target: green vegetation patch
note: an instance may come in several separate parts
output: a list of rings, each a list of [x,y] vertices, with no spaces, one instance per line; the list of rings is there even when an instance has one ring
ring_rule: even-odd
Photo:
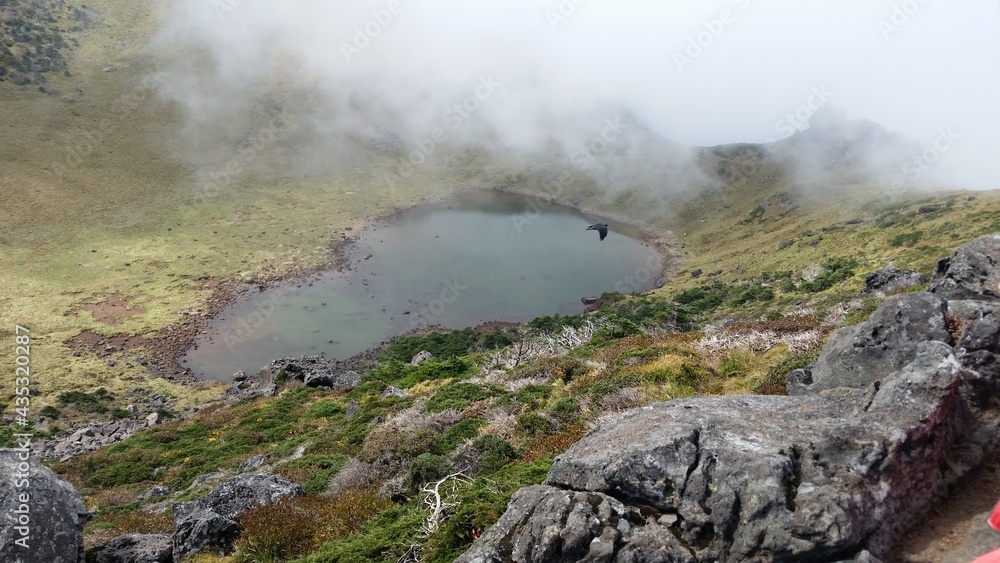
[[[433,413],[451,409],[462,410],[474,402],[493,397],[499,397],[508,393],[502,388],[494,385],[484,386],[471,383],[460,382],[442,387],[428,400],[426,405],[427,411]]]

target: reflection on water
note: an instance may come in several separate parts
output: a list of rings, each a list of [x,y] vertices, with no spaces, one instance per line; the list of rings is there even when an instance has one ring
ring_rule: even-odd
[[[490,321],[523,322],[542,315],[582,313],[581,298],[609,291],[626,292],[649,289],[660,274],[660,255],[631,227],[611,223],[609,236],[603,241],[585,227],[600,219],[522,196],[492,192],[474,192],[461,195],[440,206],[408,211],[389,223],[365,230],[349,251],[350,270],[313,276],[310,281],[266,290],[228,308],[212,322],[183,361],[195,373],[213,379],[228,379],[235,371],[255,371],[276,357],[321,354],[331,357],[349,357],[394,336],[422,326],[436,325],[457,329]]]

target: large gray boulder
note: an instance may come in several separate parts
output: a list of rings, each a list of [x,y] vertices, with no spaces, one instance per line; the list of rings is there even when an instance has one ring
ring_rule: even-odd
[[[253,473],[239,475],[225,481],[207,495],[190,502],[178,503],[173,506],[174,527],[173,548],[175,561],[206,548],[211,548],[224,553],[230,551],[239,531],[238,518],[248,510],[265,505],[287,497],[304,495],[301,486],[278,476],[264,473]]]
[[[941,471],[961,436],[969,413],[959,393],[963,370],[946,344],[931,342],[919,345],[914,361],[876,391],[844,388],[804,397],[738,396],[678,400],[633,410],[587,435],[556,460],[544,484],[519,493],[500,522],[488,530],[459,561],[465,562],[510,561],[552,562],[569,561],[833,561],[886,556],[893,541],[922,514],[955,477]]]
[[[97,563],[171,563],[173,559],[172,554],[173,550],[171,536],[164,534],[130,534],[117,537],[108,542],[97,554],[95,559]]]
[[[976,239],[960,248],[951,256],[939,261],[927,291],[951,300],[1000,300],[1000,234],[994,234]]]
[[[81,563],[84,559],[83,529],[90,515],[79,493],[73,485],[57,476],[50,470],[32,459],[27,449],[12,449],[2,448],[0,452],[0,542],[0,561],[12,563],[33,563],[41,561],[48,563]]]
[[[922,342],[933,341],[948,343],[951,339],[945,317],[948,307],[947,301],[939,296],[921,292],[895,296],[888,299],[863,323],[840,329],[832,336],[815,364],[806,370],[796,373],[787,380],[789,395],[800,395],[838,387],[864,387],[895,372],[913,359],[916,347]]]

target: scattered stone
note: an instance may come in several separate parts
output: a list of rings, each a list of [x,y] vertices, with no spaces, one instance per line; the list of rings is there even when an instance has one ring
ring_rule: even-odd
[[[411,360],[410,365],[417,365],[433,357],[431,353],[425,350],[424,350],[417,353]]]
[[[345,420],[351,420],[359,407],[359,403],[355,400],[350,400],[346,406],[345,413]]]
[[[888,293],[897,293],[915,287],[922,285],[927,283],[927,277],[913,269],[902,271],[892,268],[883,268],[870,273],[866,277],[865,281],[866,287],[861,293],[862,296],[871,295],[877,292]]]
[[[175,526],[172,538],[173,549],[172,550],[175,561],[179,561],[186,557],[207,549],[214,550],[223,553],[229,553],[240,531],[239,525],[233,520],[226,518],[211,510],[197,510],[185,514],[180,520],[175,513],[174,520]]]
[[[162,485],[155,485],[137,498],[141,502],[145,502],[151,499],[162,497],[169,495],[170,491],[169,487]]]
[[[844,225],[853,225],[860,224],[864,222],[864,220],[860,218],[856,218],[845,221]]]
[[[691,272],[691,278],[698,278],[703,273],[703,269],[696,269]]]
[[[943,207],[940,205],[927,205],[918,207],[918,214],[929,214],[940,210]]]
[[[245,381],[248,377],[245,371],[239,371],[233,374],[233,381],[238,382]]]
[[[110,65],[103,68],[103,72],[108,73],[115,72],[118,70],[117,69],[114,65]]]
[[[351,371],[336,373],[314,373],[306,376],[304,382],[307,387],[324,387],[342,390],[346,390],[353,389],[360,380],[360,376],[357,372]]]
[[[237,468],[237,472],[244,472],[261,467],[265,463],[270,459],[270,454],[258,454],[242,462]]]
[[[98,551],[95,559],[97,563],[173,563],[173,543],[170,535],[136,534],[129,534],[114,538]]]
[[[160,421],[160,416],[158,412],[154,412],[147,415],[146,420],[146,426],[152,426],[157,425]]]
[[[388,386],[383,392],[380,396],[380,398],[385,399],[391,397],[408,398],[413,395],[397,387],[393,386]]]

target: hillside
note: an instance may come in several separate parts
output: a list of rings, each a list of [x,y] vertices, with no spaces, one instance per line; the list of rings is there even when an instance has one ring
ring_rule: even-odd
[[[865,320],[888,295],[921,289],[926,280],[863,293],[866,276],[881,269],[914,270],[929,279],[938,260],[978,236],[1000,231],[1000,191],[901,188],[893,183],[903,160],[920,151],[875,124],[822,116],[811,129],[773,143],[688,148],[663,138],[622,110],[626,135],[581,167],[570,148],[555,140],[530,153],[492,145],[442,144],[428,165],[410,167],[404,143],[387,132],[340,138],[336,158],[316,152],[308,86],[262,84],[238,123],[194,148],[186,145],[188,123],[178,107],[161,95],[162,68],[184,60],[185,53],[155,52],[148,45],[161,15],[158,4],[99,1],[19,3],[3,20],[4,49],[0,54],[0,119],[14,133],[0,136],[0,320],[0,336],[13,343],[16,324],[32,331],[30,432],[53,469],[78,487],[95,516],[85,531],[89,550],[127,533],[161,534],[173,531],[172,503],[198,499],[230,476],[262,469],[301,485],[305,495],[246,512],[234,557],[197,556],[196,561],[453,560],[501,516],[515,489],[543,481],[555,458],[590,430],[629,409],[679,398],[736,394],[785,394],[784,375],[813,362],[832,331]],[[407,335],[341,365],[314,358],[283,359],[234,386],[195,381],[176,361],[210,317],[244,292],[338,266],[352,234],[377,220],[461,189],[500,189],[522,192],[642,226],[671,249],[664,286],[643,295],[605,294],[590,315],[539,318],[522,326]],[[0,424],[0,445],[14,445],[16,394],[11,385],[0,393],[7,415]],[[557,124],[587,139],[599,134],[605,123]],[[333,376],[331,385],[305,386],[309,376]],[[443,493],[438,521],[432,517],[436,493]],[[13,366],[14,349],[0,356]],[[431,359],[410,363],[423,350]],[[371,117],[361,103],[358,120]]]

